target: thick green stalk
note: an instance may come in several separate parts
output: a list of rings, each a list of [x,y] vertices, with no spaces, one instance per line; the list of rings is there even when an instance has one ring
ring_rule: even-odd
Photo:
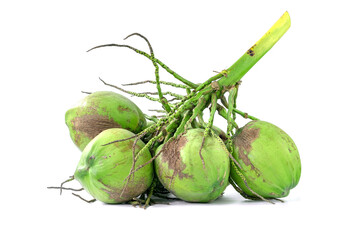
[[[263,37],[259,40],[241,57],[229,68],[227,70],[227,76],[225,76],[219,80],[219,86],[230,86],[234,85],[259,61],[275,44],[284,34],[289,28],[291,23],[290,18],[288,12],[285,12],[280,18],[269,30]]]
[[[196,87],[195,91],[199,91],[206,87],[210,87],[211,82],[215,81],[223,77],[224,75],[221,73],[219,73],[214,76],[210,78],[201,84],[197,86],[197,89]]]

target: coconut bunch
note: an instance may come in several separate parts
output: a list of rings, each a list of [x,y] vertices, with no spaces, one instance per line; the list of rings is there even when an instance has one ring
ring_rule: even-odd
[[[299,183],[301,168],[299,153],[293,140],[279,127],[238,110],[236,106],[237,93],[241,83],[241,79],[246,73],[282,36],[290,26],[290,19],[287,11],[261,39],[257,42],[236,62],[229,68],[218,73],[202,83],[198,84],[183,78],[156,57],[148,39],[138,33],[131,34],[124,39],[134,36],[141,37],[147,42],[150,54],[125,44],[106,44],[95,47],[90,50],[106,47],[120,47],[130,49],[150,60],[155,68],[155,81],[145,81],[126,85],[155,84],[157,89],[157,93],[136,93],[106,82],[100,79],[106,85],[129,95],[146,98],[159,104],[162,108],[163,116],[148,116],[134,103],[126,97],[117,92],[107,91],[94,92],[85,97],[78,106],[67,111],[65,117],[71,139],[82,152],[80,160],[73,175],[56,188],[62,190],[78,190],[64,187],[65,183],[76,179],[83,187],[94,199],[85,201],[92,202],[97,200],[107,203],[127,203],[147,207],[157,198],[183,200],[189,202],[212,202],[219,198],[230,184],[246,199],[266,201],[272,203],[288,195],[290,190]],[[164,69],[173,76],[178,83],[160,81],[159,67]],[[215,116],[226,119],[227,125],[225,131],[213,125]],[[185,91],[183,95],[161,91],[164,85],[174,87]],[[236,121],[236,115],[249,120],[245,126],[239,127]],[[204,119],[203,114],[206,109],[211,113],[208,119]],[[72,193],[84,200],[80,195]]]

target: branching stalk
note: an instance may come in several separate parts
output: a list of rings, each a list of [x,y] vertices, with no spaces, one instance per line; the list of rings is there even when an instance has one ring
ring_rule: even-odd
[[[157,63],[165,70],[177,79],[186,85],[194,89],[198,86],[198,85],[189,81],[182,77],[174,71],[172,70],[157,58],[152,59]],[[100,45],[92,48],[87,51],[88,52],[98,48],[109,47],[123,47],[128,48],[132,50],[141,55],[142,55],[151,60],[151,56],[148,54],[131,46],[122,44],[103,44],[105,45]]]
[[[177,88],[187,89],[191,89],[191,88],[185,85],[179,84],[174,83],[165,81],[160,81],[159,80],[160,84],[167,85]],[[149,80],[145,80],[147,81],[136,82],[134,83],[122,84],[122,86],[129,86],[143,84],[149,83],[153,84],[157,84],[157,82],[155,81]]]
[[[133,96],[140,97],[144,97],[152,101],[161,102],[160,99],[156,98],[154,98],[146,94],[143,94],[130,91],[126,90],[115,85],[110,84],[105,82],[105,81],[100,78],[99,77],[100,81],[101,81],[106,85],[114,88],[131,95]]]
[[[243,118],[248,119],[255,120],[259,120],[259,119],[255,117],[250,115],[247,113],[241,111],[237,109],[233,109],[234,112],[242,116]]]
[[[233,113],[234,107],[236,101],[237,89],[236,87],[232,87],[229,91],[228,104],[227,121],[227,135],[229,135],[230,137],[233,127],[232,122],[235,122],[233,117]]]
[[[134,33],[132,34],[131,34],[124,39],[125,40],[130,37],[133,36],[138,36],[144,39],[147,43],[150,50],[150,59],[152,62],[155,68],[156,86],[158,91],[158,95],[161,103],[166,111],[170,113],[171,109],[166,98],[164,96],[161,89],[160,83],[159,68],[157,63],[156,63],[153,49],[150,43],[147,38],[142,35],[138,33]]]

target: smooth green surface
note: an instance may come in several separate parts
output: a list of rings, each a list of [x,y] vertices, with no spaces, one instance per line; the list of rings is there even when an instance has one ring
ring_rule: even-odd
[[[65,117],[66,125],[68,126],[71,138],[75,144],[82,151],[88,143],[103,130],[116,127],[123,128],[135,133],[141,132],[146,125],[146,121],[143,113],[134,103],[127,98],[117,93],[109,91],[98,91],[100,92],[95,92],[87,96],[75,107],[66,112]]]
[[[153,165],[152,163],[138,170],[131,179],[126,188],[126,181],[124,181],[130,172],[133,163],[132,152],[132,146],[134,142],[134,138],[126,141],[111,144],[103,146],[103,145],[116,140],[124,139],[135,135],[128,130],[117,128],[105,130],[92,140],[85,148],[82,154],[74,176],[81,184],[87,192],[88,192],[96,199],[106,203],[119,203],[127,201],[143,193],[151,185],[153,178]],[[151,153],[147,149],[139,158],[136,163],[136,167],[140,166],[151,159]],[[140,139],[136,146],[136,154],[145,145]]]
[[[260,195],[266,198],[279,198],[287,196],[290,190],[298,184],[301,172],[301,165],[299,153],[295,144],[291,138],[282,130],[276,126],[270,123],[262,121],[252,121],[247,124],[234,135],[234,157],[244,170],[241,170],[237,165],[236,167],[245,177],[250,188]],[[236,172],[233,166],[231,166],[231,177],[242,190],[250,196],[254,196],[247,188],[241,178]],[[237,144],[239,138],[243,139],[242,145]],[[250,163],[246,160],[247,157]]]
[[[180,140],[176,146],[180,148],[180,157],[176,163],[177,167],[174,171],[174,163],[169,165],[169,161],[174,161],[174,159],[166,159],[164,151],[172,152],[177,151],[174,149],[167,149],[162,144],[157,150],[158,153],[163,147],[164,150],[155,160],[155,167],[157,175],[163,186],[180,199],[191,202],[208,202],[217,199],[224,191],[228,184],[230,168],[229,156],[215,137],[207,136],[202,152],[205,164],[205,169],[199,155],[199,151],[201,146],[204,130],[202,129],[190,129],[181,137],[185,139],[185,143],[182,147]]]

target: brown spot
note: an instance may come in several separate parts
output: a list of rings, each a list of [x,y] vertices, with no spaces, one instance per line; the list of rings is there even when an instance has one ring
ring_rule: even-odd
[[[134,147],[135,149],[135,155],[143,148],[140,145],[142,140],[139,137],[139,139],[137,138],[133,138],[135,139],[130,139],[126,141],[127,143],[128,149],[132,151],[133,149],[133,145]],[[136,141],[136,143],[135,146],[134,146],[135,141]],[[138,139],[137,141],[135,140],[137,139]]]
[[[117,109],[118,109],[119,112],[124,112],[122,111],[130,112],[131,110],[129,108],[121,106],[120,104]]]
[[[168,142],[163,146],[163,151],[161,155],[161,161],[168,164],[168,168],[173,170],[174,172],[172,178],[171,176],[172,180],[175,176],[177,176],[181,179],[185,177],[186,178],[192,177],[187,174],[183,173],[183,170],[185,170],[186,166],[182,161],[182,159],[180,153],[182,149],[186,144],[187,140],[185,136],[181,136],[176,139]]]
[[[96,157],[94,156],[96,155],[94,155],[90,156],[87,160],[87,164],[88,166],[92,166]]]
[[[239,134],[235,136],[234,141],[235,146],[238,148],[238,155],[240,160],[243,161],[246,166],[250,165],[252,170],[254,170],[259,174],[258,170],[255,167],[251,162],[248,156],[252,149],[252,143],[258,138],[260,129],[256,128],[250,128],[252,124],[251,123],[246,125],[245,125],[242,130]]]
[[[211,86],[213,90],[217,91],[220,90],[220,86],[218,82],[216,81],[212,82],[211,81]]]
[[[95,137],[100,133],[105,130],[111,128],[121,128],[121,125],[120,125],[107,117],[96,114],[92,115],[85,115],[78,117],[77,117],[72,120],[73,130],[78,133],[80,132],[85,134],[89,139],[93,139]],[[79,134],[77,139],[76,137],[74,142],[79,143],[80,139],[79,138]]]
[[[95,158],[95,156],[94,155],[90,156],[90,157],[86,159],[86,167],[85,171],[89,171],[90,167],[93,165]]]
[[[255,43],[247,52],[247,55],[248,53],[251,57],[255,55],[254,48],[256,45]]]
[[[220,186],[223,186],[224,182],[226,178],[227,171],[225,171],[221,181],[220,184]]]

